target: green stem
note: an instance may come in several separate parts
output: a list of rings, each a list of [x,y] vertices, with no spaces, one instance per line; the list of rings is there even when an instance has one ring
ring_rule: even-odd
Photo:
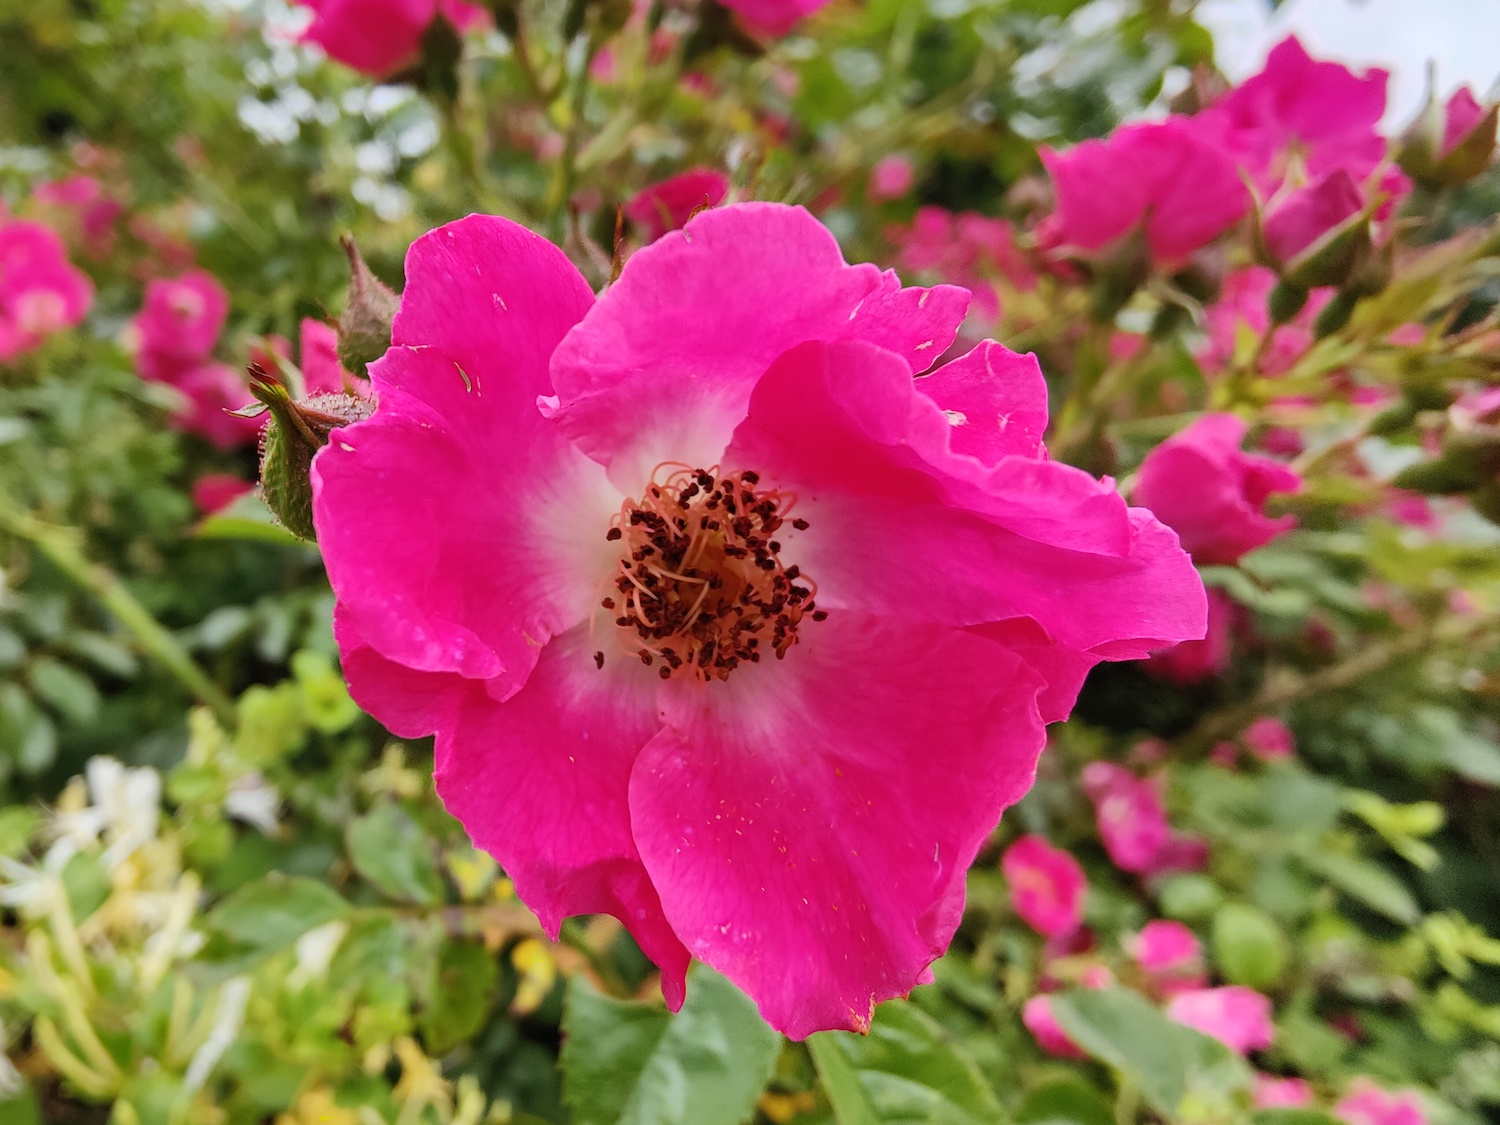
[[[0,505],[0,529],[32,544],[67,576],[92,595],[134,636],[142,649],[168,671],[203,704],[209,707],[223,726],[232,729],[237,719],[233,701],[213,683],[171,633],[136,599],[114,573],[88,559],[81,550],[77,530],[45,523]]]

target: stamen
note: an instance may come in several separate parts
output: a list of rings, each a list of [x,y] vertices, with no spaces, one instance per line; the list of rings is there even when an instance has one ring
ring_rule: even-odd
[[[752,470],[729,474],[665,462],[655,469],[640,500],[625,503],[605,535],[609,541],[623,543],[611,593],[600,601],[602,608],[616,612],[622,647],[648,666],[659,661],[658,675],[665,679],[680,674],[702,682],[726,678],[741,662],[758,663],[767,649],[780,660],[797,640],[798,626],[808,616],[824,621],[827,611],[814,611],[815,586],[796,566],[782,567],[783,541],[771,537],[785,525],[796,496],[772,488],[758,489],[761,477]],[[808,520],[790,520],[796,530],[807,530]],[[594,661],[602,667],[604,656],[600,651]]]

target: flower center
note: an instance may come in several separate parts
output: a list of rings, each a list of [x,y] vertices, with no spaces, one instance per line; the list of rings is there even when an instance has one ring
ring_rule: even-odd
[[[781,659],[797,639],[797,629],[805,616],[819,622],[828,616],[813,603],[817,587],[795,566],[783,566],[776,533],[786,522],[799,531],[808,528],[806,520],[786,518],[796,498],[773,489],[758,489],[760,476],[752,471],[727,474],[669,462],[656,468],[642,498],[626,502],[612,521],[606,538],[624,545],[612,582],[615,592],[602,600],[602,607],[615,613],[622,647],[649,666],[659,663],[663,680],[679,675],[700,681],[723,680],[742,662],[757,663],[770,653]],[[601,668],[606,654],[599,650],[593,658]]]

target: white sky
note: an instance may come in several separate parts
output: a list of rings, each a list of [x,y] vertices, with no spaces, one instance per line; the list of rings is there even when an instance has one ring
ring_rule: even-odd
[[[1273,14],[1264,0],[1203,0],[1198,17],[1215,35],[1220,66],[1231,79],[1242,78],[1258,69],[1270,47],[1294,31],[1314,56],[1335,59],[1352,66],[1382,65],[1392,72],[1387,124],[1396,127],[1414,115],[1422,99],[1427,61],[1436,62],[1438,89],[1445,94],[1466,81],[1481,99],[1500,75],[1500,0],[1288,0]]]

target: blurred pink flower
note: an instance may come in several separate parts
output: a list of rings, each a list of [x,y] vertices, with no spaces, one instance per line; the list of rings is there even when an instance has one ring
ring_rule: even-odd
[[[228,315],[229,297],[223,286],[209,272],[198,270],[173,280],[154,280],[147,284],[144,306],[131,323],[136,344],[136,367],[144,378],[174,384],[200,367],[213,351]]]
[[[723,172],[701,166],[685,171],[645,188],[624,205],[625,216],[644,230],[646,241],[653,242],[669,231],[679,229],[699,210],[718,206],[728,194],[731,182]]]
[[[1158,919],[1147,923],[1129,943],[1129,950],[1136,961],[1149,975],[1194,976],[1202,972],[1202,956],[1201,943],[1190,928],[1178,921]]]
[[[1231,413],[1206,414],[1150,452],[1140,466],[1132,500],[1148,508],[1179,534],[1182,545],[1200,565],[1233,564],[1244,554],[1271,541],[1297,524],[1294,516],[1266,517],[1262,507],[1272,493],[1298,491],[1302,482],[1297,472],[1272,459],[1241,452],[1240,445],[1248,426]]]
[[[1237,1053],[1244,1054],[1269,1047],[1274,1040],[1275,1030],[1271,1022],[1272,1003],[1268,997],[1250,988],[1235,985],[1216,988],[1191,990],[1178,993],[1168,1002],[1166,1013],[1169,1018],[1220,1040]]]
[[[1045,384],[1029,364],[991,343],[917,381],[955,337],[966,300],[960,289],[902,289],[894,274],[844,263],[835,238],[801,208],[753,202],[709,210],[633,255],[600,299],[558,248],[508,220],[476,215],[431,231],[411,247],[392,349],[370,369],[380,405],[371,418],[340,430],[313,463],[314,521],[337,603],[336,631],[352,695],[402,738],[436,733],[436,788],[449,810],[501,865],[551,934],[572,913],[613,913],[660,967],[668,1004],[681,1005],[690,954],[715,967],[754,997],[769,1022],[796,1038],[826,1028],[866,1028],[874,1004],[924,981],[961,919],[966,870],[1005,809],[1030,788],[1047,723],[1066,716],[1088,669],[1101,658],[1132,658],[1203,629],[1202,586],[1169,531],[1126,505],[1108,484],[1044,456],[1030,427],[1000,428],[998,415],[1045,416]],[[951,425],[951,411],[974,418],[971,437]]]
[[[39,347],[49,336],[80,323],[92,304],[94,289],[89,278],[69,263],[61,238],[52,229],[37,221],[0,219],[0,363]]]
[[[198,478],[192,485],[191,493],[194,503],[204,516],[212,515],[228,507],[236,500],[254,490],[254,484],[232,473],[209,473]]]
[[[80,173],[58,180],[37,185],[33,196],[39,203],[68,212],[84,251],[89,257],[97,260],[106,257],[114,246],[116,221],[124,210],[123,204],[107,195],[100,181],[92,176]]]
[[[1037,279],[1016,243],[1011,223],[972,212],[953,213],[937,206],[919,207],[910,226],[893,226],[887,230],[887,238],[897,247],[896,262],[899,268],[915,273],[929,273],[970,290],[972,297],[971,314],[985,325],[993,324],[1001,315],[1002,301],[998,285],[1002,281],[1018,291],[1034,289]]]
[[[1295,741],[1292,732],[1281,719],[1271,716],[1263,716],[1253,721],[1243,734],[1243,741],[1250,754],[1262,762],[1289,759],[1295,755]]]
[[[1343,168],[1335,168],[1308,185],[1291,190],[1269,203],[1263,221],[1263,235],[1267,251],[1278,266],[1287,266],[1322,238],[1343,225],[1363,210],[1365,201],[1359,186]]]
[[[417,61],[423,36],[430,24],[441,15],[463,32],[488,18],[483,6],[458,0],[296,0],[316,13],[302,39],[316,43],[333,59],[372,77],[381,78]]]
[[[1206,309],[1207,344],[1197,355],[1207,373],[1221,373],[1232,364],[1242,334],[1256,341],[1270,325],[1267,301],[1277,282],[1276,273],[1265,267],[1253,266],[1236,270],[1225,277],[1218,299]],[[1267,346],[1261,351],[1257,365],[1257,372],[1269,378],[1284,374],[1312,347],[1313,325],[1317,315],[1333,296],[1333,289],[1321,288],[1313,290],[1306,305],[1291,321],[1276,328]]]
[[[227,450],[256,442],[265,417],[240,417],[230,413],[250,405],[253,400],[246,383],[233,369],[222,363],[207,362],[178,375],[171,384],[181,395],[181,405],[173,411],[172,421],[175,428],[204,438],[220,449]]]
[[[303,378],[305,396],[309,397],[321,394],[351,390],[359,393],[368,389],[368,381],[353,378],[342,366],[337,355],[338,333],[334,327],[312,318],[304,318],[300,326],[300,368]]]
[[[1444,108],[1444,123],[1442,144],[1439,157],[1447,156],[1465,142],[1475,130],[1483,124],[1489,113],[1489,109],[1477,101],[1469,87],[1465,84],[1450,97]],[[1495,127],[1491,124],[1490,129],[1492,133]]]
[[[1350,1086],[1350,1091],[1335,1107],[1334,1114],[1349,1125],[1427,1125],[1428,1118],[1419,1096],[1413,1091],[1394,1093],[1388,1092],[1366,1079],[1358,1079]]]
[[[1306,1080],[1295,1077],[1279,1077],[1257,1071],[1253,1077],[1252,1100],[1254,1107],[1260,1109],[1283,1108],[1298,1108],[1310,1106],[1313,1100],[1313,1090]]]
[[[1022,1023],[1031,1032],[1041,1050],[1058,1057],[1072,1059],[1084,1059],[1088,1055],[1072,1041],[1063,1030],[1052,1012],[1050,995],[1041,994],[1029,998],[1022,1009]]]
[[[870,197],[876,201],[901,198],[912,188],[915,177],[910,159],[900,154],[889,154],[878,160],[871,171],[868,190]]]
[[[1133,232],[1142,229],[1154,263],[1165,268],[1179,265],[1231,227],[1245,214],[1249,198],[1233,162],[1217,147],[1204,141],[1188,119],[1170,118],[1164,121],[1126,125],[1103,139],[1085,141],[1062,153],[1043,147],[1040,155],[1054,183],[1055,211],[1045,222],[1046,231],[1038,235],[1049,245],[1088,256],[1107,252]]]
[[[1264,197],[1272,194],[1282,183],[1294,158],[1302,162],[1307,178],[1315,179],[1338,168],[1358,183],[1363,183],[1385,158],[1387,145],[1377,128],[1385,112],[1388,72],[1377,68],[1358,75],[1338,63],[1312,59],[1294,36],[1273,47],[1263,68],[1193,120],[1203,135],[1212,139],[1249,173]]]
[[[723,6],[737,12],[753,29],[772,35],[784,35],[803,18],[816,12],[827,5],[831,0],[720,0]]]
[[[1093,762],[1082,771],[1081,780],[1084,791],[1095,805],[1097,825],[1103,845],[1112,862],[1122,870],[1135,873],[1149,872],[1169,835],[1169,827],[1160,797],[1152,784],[1115,763]]]
[[[1008,886],[1013,906],[1023,921],[1043,936],[1059,936],[1073,932],[1081,924],[1087,884],[1083,870],[1075,858],[1065,850],[1052,847],[1042,836],[1028,835],[1020,838],[1008,848],[1001,860],[1001,869]]]
[[[1169,649],[1153,655],[1143,666],[1150,675],[1185,686],[1195,684],[1221,674],[1229,668],[1232,652],[1232,635],[1237,612],[1234,602],[1220,589],[1210,587],[1207,591],[1208,604],[1207,633],[1203,639],[1183,641]]]

